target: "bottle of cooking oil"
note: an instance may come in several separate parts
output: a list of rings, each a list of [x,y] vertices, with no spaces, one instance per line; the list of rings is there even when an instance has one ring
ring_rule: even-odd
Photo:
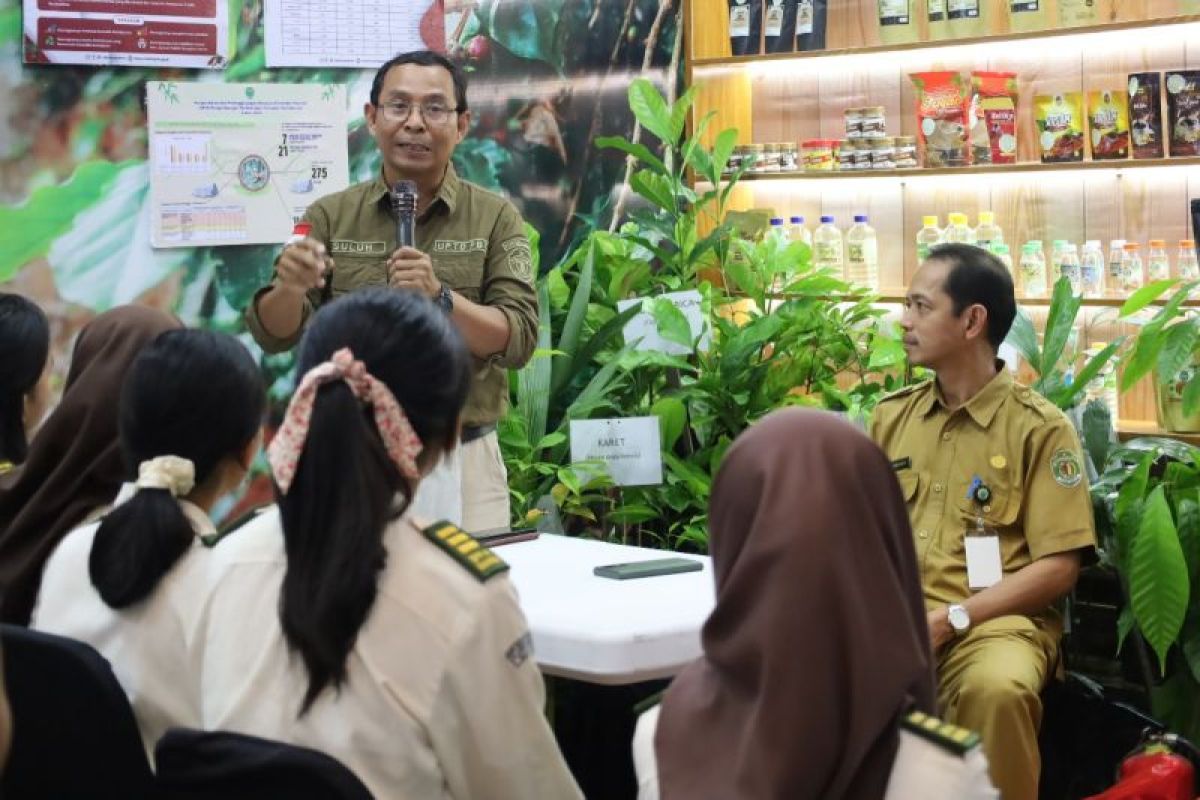
[[[820,226],[813,232],[813,264],[818,269],[827,269],[840,278],[844,276],[843,236],[841,232],[835,225],[835,218],[830,215],[822,215]]]

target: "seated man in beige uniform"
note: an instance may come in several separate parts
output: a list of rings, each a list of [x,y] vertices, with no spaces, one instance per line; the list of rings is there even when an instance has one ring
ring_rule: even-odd
[[[949,722],[981,733],[993,781],[1005,800],[1036,800],[1040,768],[1037,735],[1042,710],[1040,694],[1057,665],[1063,620],[1053,605],[1074,587],[1083,553],[1095,545],[1093,519],[1077,434],[1062,412],[1035,392],[1016,383],[996,355],[1017,313],[1012,278],[1001,262],[980,248],[955,244],[936,247],[911,281],[903,317],[904,344],[910,363],[934,370],[937,378],[896,392],[879,403],[870,432],[891,461],[907,503],[915,539],[932,642],[937,659],[939,709]]]
[[[463,417],[461,460],[462,527],[472,532],[509,525],[509,489],[495,429],[508,401],[507,368],[521,368],[531,357],[536,341],[538,314],[530,247],[520,215],[509,201],[457,177],[450,158],[470,127],[465,74],[441,54],[420,51],[399,55],[383,65],[376,74],[364,115],[383,157],[382,175],[316,201],[304,215],[312,230],[305,240],[286,246],[276,262],[274,280],[256,294],[245,313],[248,328],[265,351],[278,352],[295,346],[311,313],[324,302],[362,287],[386,285],[426,295],[451,315],[473,355],[475,378]],[[388,189],[400,180],[413,181],[417,188],[415,247],[397,247],[395,222]]]

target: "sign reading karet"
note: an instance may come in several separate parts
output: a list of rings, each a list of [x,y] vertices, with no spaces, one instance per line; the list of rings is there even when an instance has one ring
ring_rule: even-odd
[[[658,416],[640,417],[571,421],[569,430],[572,462],[599,461],[605,464],[614,483],[621,486],[658,485],[662,483],[661,439]]]

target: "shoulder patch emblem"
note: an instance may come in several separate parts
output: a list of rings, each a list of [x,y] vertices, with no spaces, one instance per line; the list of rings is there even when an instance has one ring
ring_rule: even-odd
[[[980,743],[979,735],[967,729],[947,723],[937,718],[918,711],[912,711],[903,717],[901,721],[902,728],[922,737],[944,749],[957,755],[964,755]]]
[[[529,242],[523,237],[516,237],[503,242],[501,246],[507,257],[507,264],[514,277],[525,282],[532,282],[533,278],[532,254]]]
[[[1060,485],[1066,488],[1073,488],[1081,483],[1083,475],[1083,469],[1078,455],[1069,449],[1059,449],[1052,455],[1050,465],[1053,478]]]
[[[509,565],[469,534],[449,522],[441,521],[425,529],[423,535],[449,555],[482,583],[495,576],[509,569]]]
[[[534,654],[533,643],[531,633],[526,632],[509,647],[505,654],[506,659],[515,667],[520,667]]]

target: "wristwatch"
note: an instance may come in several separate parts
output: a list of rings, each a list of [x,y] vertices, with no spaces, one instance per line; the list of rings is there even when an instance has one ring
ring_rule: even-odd
[[[970,628],[971,623],[969,614],[966,608],[960,604],[953,604],[948,606],[947,611],[948,622],[958,636],[964,635]]]
[[[434,301],[444,312],[449,313],[453,312],[453,297],[449,289],[442,283],[438,294]]]

